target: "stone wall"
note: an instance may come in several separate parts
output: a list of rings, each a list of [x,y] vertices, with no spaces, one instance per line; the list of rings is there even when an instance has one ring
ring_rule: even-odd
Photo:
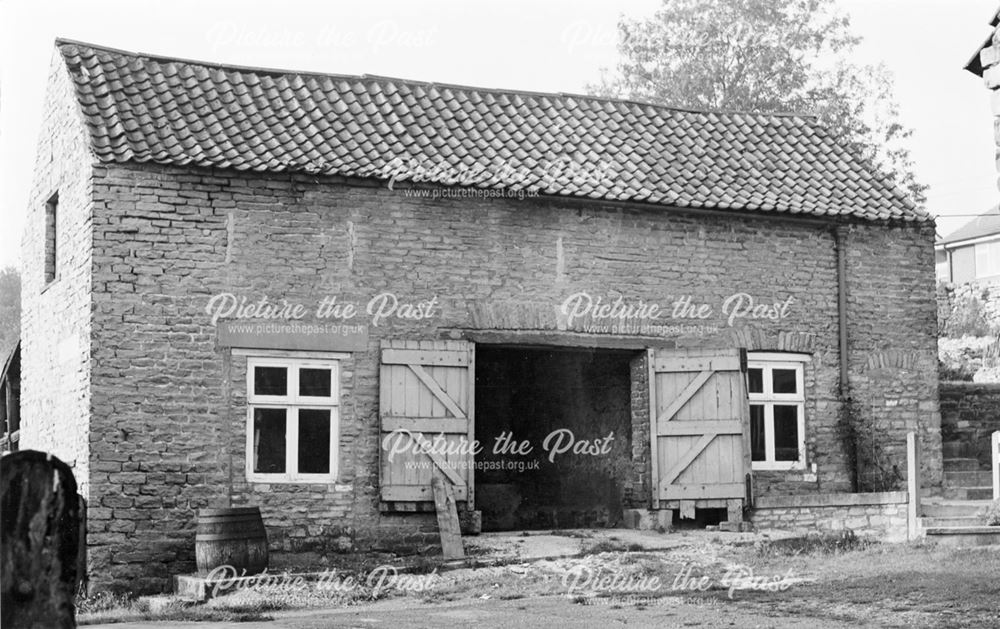
[[[777,529],[801,533],[851,531],[859,537],[867,537],[889,542],[901,542],[907,539],[907,495],[905,491],[861,494],[819,494],[808,496],[765,497],[758,499],[750,518],[757,529]]]
[[[965,336],[982,336],[993,335],[996,330],[1000,330],[1000,280],[992,279],[959,284],[939,283],[936,290],[939,322],[942,335],[957,338]]]
[[[965,455],[977,458],[984,469],[991,465],[990,442],[992,433],[1000,430],[1000,383],[942,382],[940,386],[940,405],[942,417],[942,440],[946,442],[962,442]]]
[[[870,429],[870,436],[881,446],[878,455],[882,460],[894,461],[898,489],[905,488],[906,433],[916,430],[921,446],[922,481],[927,486],[938,486],[942,480],[940,417],[938,408],[937,337],[932,247],[918,239],[908,239],[903,236],[907,228],[880,229],[870,227],[852,231],[846,241],[847,253],[851,398],[858,414]],[[903,258],[912,258],[913,263],[896,264]],[[910,325],[897,325],[908,320]]]
[[[632,475],[635,483],[631,486],[626,486],[623,498],[623,505],[628,508],[639,508],[649,505],[652,492],[651,481],[652,468],[650,453],[650,430],[651,426],[650,409],[649,367],[648,354],[644,353],[630,360],[631,403],[630,407],[632,432],[631,437],[632,451],[631,455],[633,468]]]
[[[572,293],[667,303],[684,294],[715,307],[709,319],[682,321],[691,327],[666,331],[666,345],[808,351],[806,421],[808,460],[817,470],[769,474],[777,491],[838,491],[848,488],[850,472],[836,429],[839,411],[836,258],[833,235],[826,225],[735,216],[697,216],[659,210],[551,201],[417,198],[381,187],[327,178],[123,165],[95,170],[92,460],[96,532],[92,557],[101,579],[129,578],[133,587],[164,587],[170,574],[191,568],[195,510],[227,500],[260,504],[276,550],[306,554],[385,545],[390,537],[426,537],[428,524],[424,516],[380,514],[378,507],[378,343],[381,338],[418,339],[451,338],[469,329],[507,329],[579,337],[595,330],[574,327],[556,315],[557,307]],[[246,482],[243,464],[245,445],[244,359],[219,349],[206,306],[211,296],[224,292],[313,305],[326,294],[361,307],[385,290],[408,302],[438,298],[432,318],[422,320],[386,319],[370,327],[369,348],[346,359],[342,369],[341,456],[338,482],[327,485],[265,485]],[[923,432],[928,483],[940,477],[937,432],[933,227],[866,225],[848,226],[851,391],[894,449],[913,428]],[[718,309],[727,296],[743,292],[769,304],[795,298],[786,318],[728,320]],[[648,440],[632,435],[635,468],[648,469]]]
[[[42,116],[33,180],[21,243],[21,341],[21,423],[19,448],[50,452],[67,463],[73,470],[80,493],[89,499],[91,487],[88,451],[90,403],[90,360],[92,251],[91,244],[91,156],[68,72],[57,51],[51,63],[46,99],[47,107]],[[49,282],[46,277],[46,203],[57,194],[56,255],[55,279]]]
[[[868,493],[803,494],[784,496],[767,496],[758,498],[750,514],[750,520],[757,530],[775,529],[805,535],[816,533],[851,531],[858,536],[890,542],[899,542],[907,540],[907,492]],[[624,527],[651,530],[669,530],[672,525],[672,511],[668,509],[627,509],[625,515]]]

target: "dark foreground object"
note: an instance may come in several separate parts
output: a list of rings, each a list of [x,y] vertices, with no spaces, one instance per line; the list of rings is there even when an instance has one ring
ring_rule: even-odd
[[[75,479],[69,467],[58,459],[42,452],[27,450],[6,455],[0,458],[0,506],[2,554],[0,626],[6,629],[58,629],[75,627],[74,600],[78,577],[78,553],[80,541],[80,507]]]

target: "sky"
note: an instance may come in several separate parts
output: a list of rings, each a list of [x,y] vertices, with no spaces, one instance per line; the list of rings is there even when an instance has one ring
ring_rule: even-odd
[[[129,1],[0,0],[0,267],[19,264],[19,244],[29,192],[46,77],[56,36],[145,53],[233,64],[341,74],[371,74],[447,83],[548,92],[584,93],[587,84],[598,82],[601,68],[613,68],[617,58],[617,22],[622,15],[634,18],[653,14],[660,0],[486,0],[370,0],[346,3],[296,1],[274,2],[213,0]],[[939,217],[938,232],[944,235],[1000,201],[994,158],[993,124],[988,93],[981,80],[961,68],[990,32],[988,22],[1000,4],[997,0],[835,0],[838,7],[850,16],[854,32],[864,38],[854,60],[861,63],[884,63],[894,75],[902,123],[915,130],[909,145],[919,181],[929,185],[927,209]]]

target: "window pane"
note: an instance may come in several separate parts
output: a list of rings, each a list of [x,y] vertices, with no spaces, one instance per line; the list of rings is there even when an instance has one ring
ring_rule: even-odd
[[[789,405],[775,405],[773,409],[774,415],[774,421],[775,461],[795,461],[799,460],[798,439],[798,407]]]
[[[284,473],[286,457],[286,409],[254,408],[254,419],[253,452],[254,459],[253,466],[254,472],[263,473]]]
[[[797,393],[796,369],[772,369],[772,376],[773,393],[788,393],[792,394]]]
[[[299,395],[303,396],[320,397],[331,397],[331,369],[303,368],[299,370]]]
[[[763,370],[760,368],[749,368],[747,372],[748,382],[748,393],[763,393]]]
[[[284,367],[258,367],[254,367],[254,393],[258,395],[284,396],[287,395],[287,369]]]
[[[751,450],[752,458],[753,461],[764,461],[766,457],[765,442],[765,436],[764,407],[761,405],[750,405]]]
[[[985,251],[985,265],[977,275],[982,276],[991,276],[997,274],[998,266],[1000,259],[997,243],[985,243],[976,245],[977,251],[981,246]],[[977,259],[977,271],[980,271],[978,264]]]
[[[330,472],[330,439],[331,428],[330,411],[326,409],[300,409],[299,414],[298,471],[302,473],[315,474],[326,474]]]

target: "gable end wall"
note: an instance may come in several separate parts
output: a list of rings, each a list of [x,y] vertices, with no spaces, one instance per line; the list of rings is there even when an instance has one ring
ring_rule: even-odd
[[[21,330],[22,340],[21,449],[34,449],[52,453],[72,467],[81,495],[89,497],[90,483],[89,452],[92,242],[91,222],[93,207],[91,196],[93,158],[69,74],[57,51],[51,63],[32,185],[21,246],[22,307]],[[57,279],[45,284],[46,201],[58,193],[57,225]]]

